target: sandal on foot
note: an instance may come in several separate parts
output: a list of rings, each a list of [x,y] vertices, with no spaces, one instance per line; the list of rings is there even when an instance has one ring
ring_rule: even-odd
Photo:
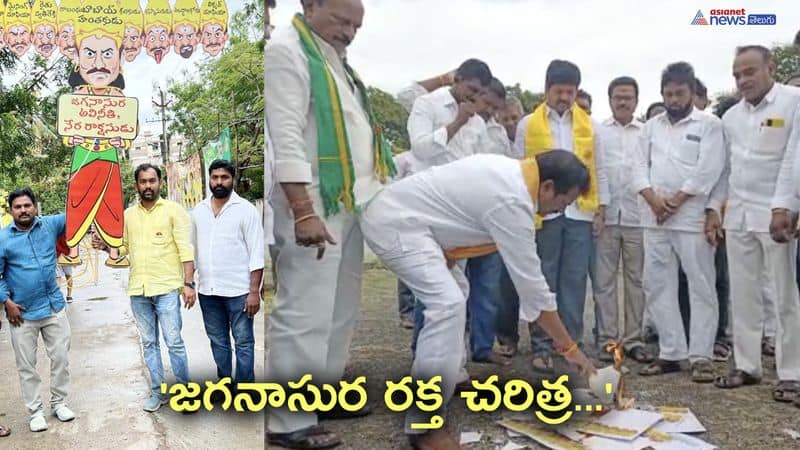
[[[511,360],[507,357],[502,355],[495,351],[491,351],[486,357],[478,359],[473,359],[474,362],[488,364],[493,364],[501,366],[507,366],[511,364]]]
[[[518,350],[517,348],[517,344],[500,344],[497,349],[497,353],[508,358],[511,358],[515,356]]]
[[[554,373],[554,366],[552,358],[549,356],[537,356],[532,359],[531,364],[534,370],[543,373],[548,373],[546,374]]]
[[[335,434],[325,430],[319,426],[311,426],[297,431],[286,433],[267,433],[267,437],[269,444],[275,445],[291,449],[307,450],[318,449],[327,449],[335,447],[341,444],[340,438]]]
[[[691,371],[691,380],[695,383],[709,383],[714,382],[716,377],[713,365],[710,360],[699,360],[692,364]]]
[[[643,346],[637,346],[632,348],[626,352],[628,356],[637,362],[642,363],[650,363],[654,361],[655,357]]]
[[[761,383],[761,378],[751,375],[743,370],[735,370],[727,375],[717,377],[714,381],[715,386],[722,389],[734,389],[742,386],[755,385]]]
[[[638,372],[640,376],[651,376],[662,375],[681,371],[681,367],[679,362],[660,359],[658,359]]]
[[[796,400],[800,391],[800,382],[796,381],[780,381],[776,387],[774,388],[772,392],[774,400],[780,402],[792,402]]]
[[[715,342],[713,349],[713,357],[714,361],[722,362],[727,361],[730,357],[731,353],[731,349],[729,345],[723,342]]]
[[[6,437],[10,435],[11,433],[11,429],[0,425],[0,437]]]

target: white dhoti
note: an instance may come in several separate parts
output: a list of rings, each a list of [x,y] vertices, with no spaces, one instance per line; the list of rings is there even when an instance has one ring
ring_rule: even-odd
[[[761,342],[767,323],[765,313],[769,307],[768,291],[762,290],[762,268],[766,266],[769,275],[768,279],[777,307],[776,368],[780,380],[800,380],[800,297],[795,279],[796,259],[796,246],[794,242],[783,244],[774,242],[768,232],[739,232],[727,231],[727,247],[731,284],[731,299],[733,330],[734,356],[736,368],[754,376],[762,376],[761,351]]]
[[[714,248],[708,244],[703,233],[647,228],[644,233],[645,251],[643,283],[649,311],[656,324],[659,337],[660,359],[672,361],[680,361],[688,358],[691,363],[704,359],[711,359],[718,321],[718,302],[715,290]],[[678,304],[678,271],[679,261],[687,276],[691,312],[690,341],[688,347]]]
[[[295,242],[294,219],[282,196],[275,208],[275,232],[278,257],[276,262],[277,290],[272,310],[268,317],[266,365],[267,380],[278,382],[297,381],[305,374],[311,374],[315,383],[338,383],[347,363],[350,344],[357,319],[361,295],[362,269],[364,244],[357,215],[342,213],[325,220],[325,227],[338,244],[328,245],[321,261],[316,259],[317,249],[298,246]],[[317,415],[313,412],[290,412],[286,407],[268,411],[268,431],[275,433],[291,432],[317,424]]]
[[[412,408],[407,412],[405,426],[406,433],[421,433],[426,430],[412,430],[411,423],[429,423],[431,415],[438,414],[444,416],[446,406],[453,394],[457,382],[462,380],[465,355],[466,297],[464,290],[459,285],[459,279],[463,277],[462,269],[458,266],[448,270],[442,249],[431,234],[417,225],[407,225],[407,231],[402,223],[392,224],[391,228],[385,226],[386,216],[376,213],[372,219],[368,213],[362,222],[365,240],[386,267],[396,274],[414,294],[416,299],[425,306],[424,325],[418,337],[415,356],[411,371],[412,378],[427,381],[438,375],[442,376],[442,386],[443,405],[440,411],[429,413]]]

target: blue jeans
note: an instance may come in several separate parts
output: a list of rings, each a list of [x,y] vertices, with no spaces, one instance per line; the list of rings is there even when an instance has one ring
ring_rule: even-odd
[[[499,305],[502,300],[501,279],[504,263],[498,252],[483,256],[469,259],[466,266],[466,274],[470,284],[470,290],[467,302],[467,323],[470,333],[470,351],[473,361],[485,361],[492,352],[495,334],[495,326]],[[414,309],[414,320],[415,326],[412,341],[412,352],[416,347],[416,341],[424,322],[424,305],[417,302]]]
[[[544,222],[542,229],[536,233],[537,250],[542,263],[542,270],[550,289],[556,293],[556,299],[559,315],[572,339],[582,346],[584,331],[584,310],[586,299],[587,280],[594,243],[591,222],[568,219],[563,215]],[[531,326],[531,339],[532,353],[536,358],[552,354],[552,340],[537,326]]]
[[[474,361],[485,361],[490,355],[493,349],[495,334],[495,326],[499,305],[502,299],[502,295],[500,282],[504,264],[499,252],[496,252],[488,255],[472,258],[467,261],[466,273],[470,286],[470,290],[467,303],[469,335],[469,341],[471,356]]]
[[[415,299],[414,295],[411,291],[402,281],[398,279],[397,285],[398,305],[400,317],[411,316],[414,314],[415,304]]]
[[[255,381],[254,372],[254,321],[248,317],[244,310],[248,294],[236,297],[209,296],[200,294],[199,300],[206,332],[209,338],[212,352],[217,368],[217,374],[218,378],[232,377],[233,373],[232,365],[233,351],[231,344],[231,333],[235,344],[236,368],[235,383],[247,383]]]
[[[131,307],[142,342],[144,358],[150,375],[151,390],[154,395],[160,395],[160,385],[165,381],[159,341],[159,326],[162,331],[164,341],[167,347],[172,369],[178,383],[185,384],[189,382],[187,355],[181,335],[182,321],[179,295],[176,290],[165,294],[151,297],[137,296],[131,296]]]
[[[502,345],[517,345],[519,340],[518,323],[519,325],[519,299],[517,291],[510,277],[507,268],[503,265],[501,273],[500,285],[501,297],[501,301],[498,307],[495,324],[497,340]]]

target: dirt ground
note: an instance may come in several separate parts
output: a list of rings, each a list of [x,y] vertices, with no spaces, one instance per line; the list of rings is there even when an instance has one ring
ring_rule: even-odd
[[[683,406],[691,408],[709,431],[699,437],[723,449],[799,449],[800,441],[793,441],[782,429],[788,429],[800,432],[800,410],[789,404],[779,404],[772,400],[771,391],[775,381],[774,359],[768,358],[765,362],[765,382],[759,386],[723,391],[712,386],[691,383],[688,371],[655,378],[645,378],[635,375],[641,365],[625,362],[632,373],[626,377],[626,388],[641,402],[657,405]],[[341,449],[410,449],[403,433],[403,415],[389,411],[382,403],[386,380],[397,380],[408,374],[411,363],[410,343],[411,331],[399,327],[396,296],[396,280],[392,274],[374,265],[365,271],[361,316],[351,350],[351,357],[348,367],[348,375],[366,375],[368,382],[370,403],[375,406],[375,412],[367,418],[351,421],[324,423],[327,428],[338,433],[344,441]],[[494,423],[503,417],[503,413],[474,413],[466,409],[464,399],[454,398],[448,410],[447,427],[453,433],[472,431],[482,433],[482,441],[462,447],[471,450],[497,450],[510,440],[504,430]],[[470,363],[467,368],[473,379],[484,380],[494,373],[506,378],[534,379],[534,373],[529,369],[530,354],[526,329],[521,339],[520,353],[508,368]],[[512,438],[514,442],[535,449],[544,448],[525,438]],[[586,331],[590,334],[593,321],[591,304],[587,303]],[[717,372],[722,375],[727,369],[726,363],[716,363]]]

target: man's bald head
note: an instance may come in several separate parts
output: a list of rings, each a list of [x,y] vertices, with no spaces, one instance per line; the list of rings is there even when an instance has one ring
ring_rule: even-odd
[[[364,8],[361,0],[302,0],[304,14],[312,30],[341,54],[345,53],[347,47],[351,44],[362,24],[364,13]]]

